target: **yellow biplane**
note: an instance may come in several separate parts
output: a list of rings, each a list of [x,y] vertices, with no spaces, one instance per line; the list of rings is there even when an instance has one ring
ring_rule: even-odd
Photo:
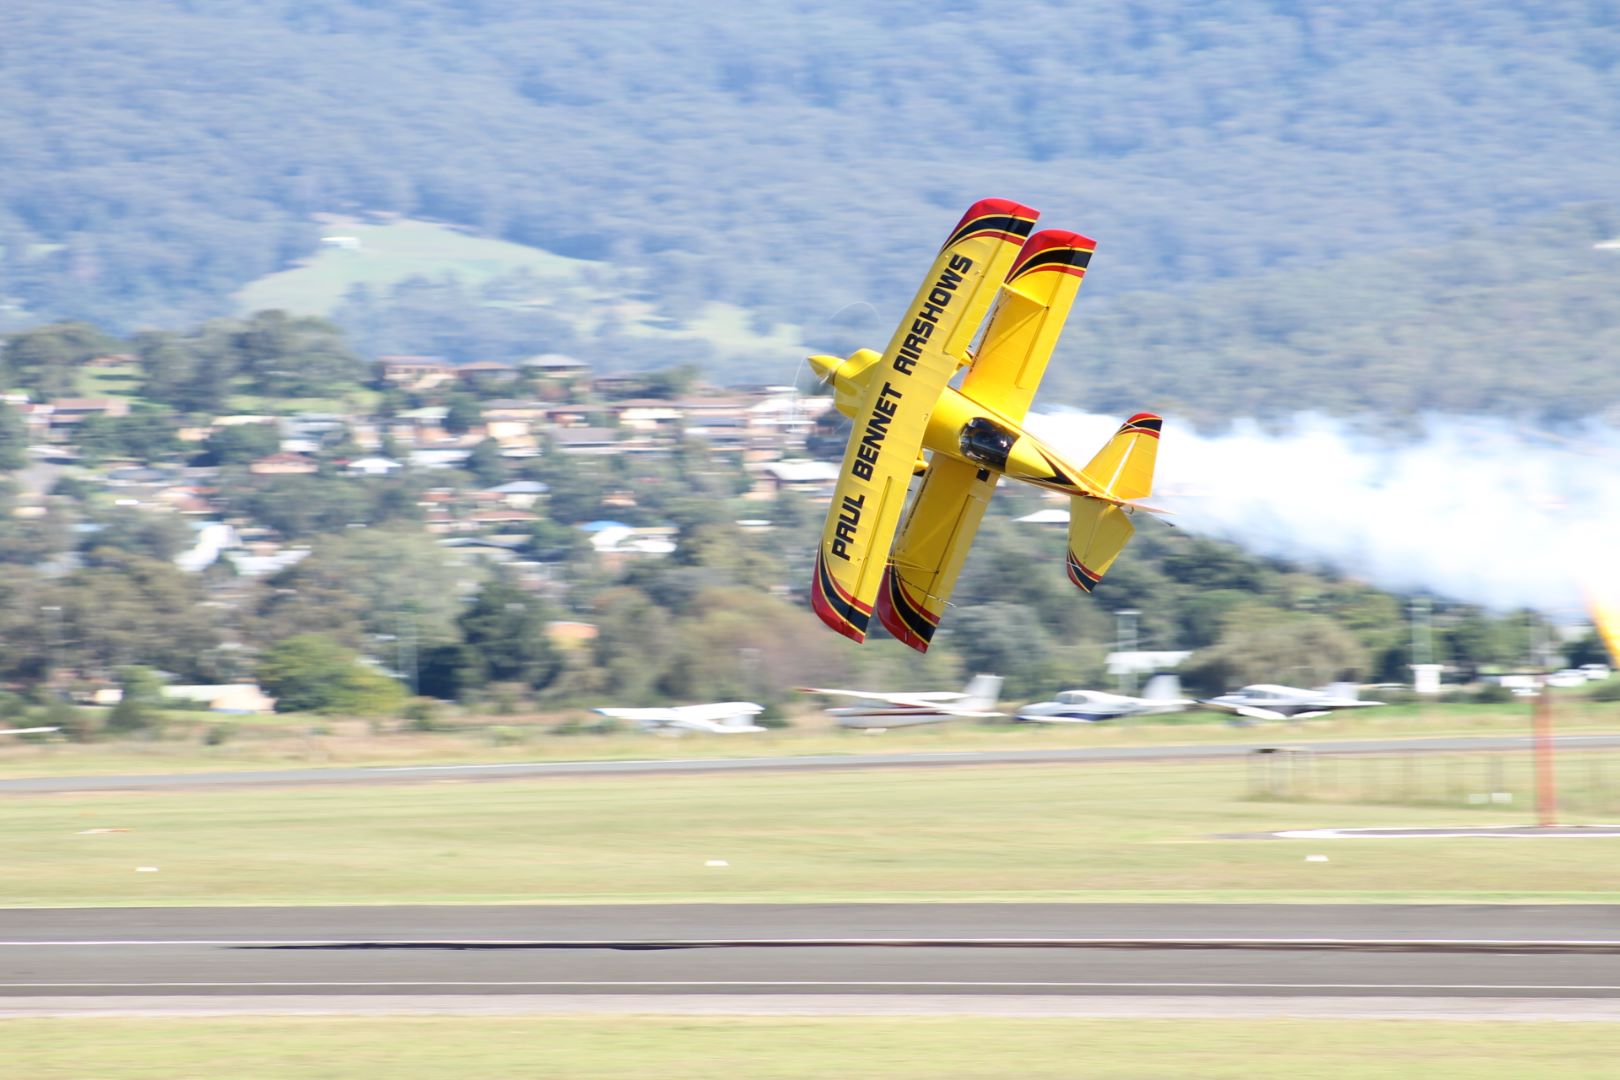
[[[953,230],[882,355],[863,348],[845,359],[816,355],[808,362],[833,387],[837,409],[855,421],[819,547],[812,590],[812,607],[828,626],[857,642],[865,640],[873,610],[890,633],[921,652],[929,647],[996,484],[1003,475],[1072,496],[1067,559],[1069,580],[1087,593],[1093,590],[1135,531],[1129,517],[1150,493],[1162,418],[1148,412],[1132,416],[1085,467],[1075,467],[1021,426],[1096,245],[1077,233],[1049,230],[1032,234],[1037,212],[1014,202],[993,199],[976,202]],[[901,523],[908,487],[919,472],[923,479]],[[962,367],[969,368],[958,390],[948,384]],[[970,347],[988,312],[990,318],[976,349]]]

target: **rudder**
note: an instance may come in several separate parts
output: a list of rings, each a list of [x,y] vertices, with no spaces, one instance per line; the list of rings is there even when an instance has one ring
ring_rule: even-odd
[[[1136,414],[1127,420],[1084,469],[1085,476],[1100,484],[1106,494],[1124,500],[1142,499],[1151,494],[1156,457],[1162,426],[1162,417],[1146,412]]]

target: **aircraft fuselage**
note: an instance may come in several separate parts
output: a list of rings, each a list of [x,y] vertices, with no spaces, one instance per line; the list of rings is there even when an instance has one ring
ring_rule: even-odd
[[[1093,495],[1106,489],[1104,485],[1086,476],[1080,469],[1064,462],[1057,452],[1012,420],[948,385],[937,399],[928,421],[922,448],[965,462],[986,471],[1071,495]],[[809,362],[820,378],[833,384],[837,410],[853,419],[865,404],[871,382],[884,371],[876,351],[862,349],[845,359],[829,356],[812,356]],[[886,428],[886,417],[896,409],[900,392],[886,381],[870,406],[873,412],[863,443],[871,441],[878,445],[858,447],[855,468],[858,472],[865,452],[874,463]]]

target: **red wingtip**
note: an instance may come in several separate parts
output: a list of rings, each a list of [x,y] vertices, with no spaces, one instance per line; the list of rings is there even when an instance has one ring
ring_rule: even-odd
[[[886,589],[881,589],[875,602],[875,611],[884,627],[899,641],[919,652],[926,653],[930,643],[909,628],[893,605]]]
[[[812,588],[812,607],[814,612],[826,626],[857,643],[863,643],[866,635],[860,630],[834,611],[819,589]]]
[[[1011,216],[1033,221],[1039,218],[1039,211],[1010,200],[994,198],[978,200],[966,212],[958,222],[953,232],[959,230],[970,221],[987,216]]]
[[[1039,261],[1043,264],[1051,264],[1052,268],[1066,268],[1071,272],[1083,275],[1091,253],[1095,252],[1096,242],[1082,234],[1061,230],[1042,230],[1027,239],[1017,255],[1009,272],[1009,278],[1015,277],[1037,257],[1047,253],[1054,253]],[[1071,252],[1071,258],[1061,258],[1058,253]]]

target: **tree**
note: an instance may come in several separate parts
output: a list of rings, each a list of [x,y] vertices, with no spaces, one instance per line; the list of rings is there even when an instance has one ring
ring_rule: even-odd
[[[243,465],[276,452],[281,442],[279,430],[274,423],[229,424],[215,429],[205,443],[205,461],[211,465]]]
[[[459,642],[435,646],[423,652],[418,663],[418,692],[423,695],[446,700],[458,700],[468,691],[482,685],[486,677],[482,664],[476,652],[467,645]]]
[[[230,342],[241,371],[247,376],[256,392],[271,397],[296,397],[321,396],[352,389],[364,376],[364,363],[348,349],[337,326],[321,318],[297,317],[279,309],[255,313],[231,335]]]
[[[330,638],[319,634],[304,634],[278,641],[265,652],[256,671],[259,684],[276,699],[277,712],[312,711],[361,715],[395,714],[404,703],[406,693],[398,682],[362,664],[356,654]]]
[[[97,328],[82,322],[61,322],[7,336],[0,356],[8,383],[34,391],[42,398],[51,399],[70,395],[80,366],[92,358],[118,349],[118,342]]]
[[[1338,681],[1362,681],[1371,663],[1367,651],[1349,630],[1325,615],[1275,610],[1253,605],[1231,611],[1224,621],[1221,637],[1213,646],[1197,651],[1180,669],[1190,688],[1204,693],[1220,693],[1244,684],[1274,682],[1311,687]]]
[[[507,466],[494,439],[486,438],[477,443],[473,448],[466,463],[466,469],[482,485],[486,488],[496,487],[506,480],[508,473]]]
[[[950,635],[951,648],[959,654],[967,674],[992,674],[1004,676],[1004,694],[1013,698],[1028,698],[1043,689],[1057,673],[1052,669],[1053,645],[1043,628],[1018,604],[992,603],[965,608],[954,613]]]
[[[317,631],[356,647],[367,640],[391,639],[417,648],[423,655],[433,646],[460,640],[457,619],[464,610],[464,597],[482,577],[483,570],[456,562],[449,551],[417,527],[388,526],[344,531],[315,539],[310,556],[267,581],[256,606],[260,638],[276,639]]]
[[[631,587],[620,587],[604,591],[596,599],[595,622],[598,631],[592,645],[592,657],[606,687],[612,690],[615,699],[633,705],[654,703],[655,689],[669,668],[676,643],[669,616],[641,591]]]
[[[445,431],[453,435],[464,435],[483,423],[481,408],[476,398],[466,394],[457,393],[450,397],[443,425]]]
[[[170,411],[142,406],[121,417],[91,416],[79,424],[75,439],[86,459],[93,462],[110,458],[149,462],[161,461],[177,454],[180,448],[176,419]]]
[[[161,684],[151,669],[136,664],[121,669],[119,673],[121,696],[108,718],[107,727],[109,731],[120,733],[153,730],[160,720],[158,712],[162,700]]]
[[[508,577],[501,575],[490,580],[481,587],[470,607],[460,617],[458,622],[465,644],[475,652],[482,667],[483,681],[508,681],[543,687],[554,677],[560,662],[546,632],[546,617],[541,601],[517,587]]]
[[[135,554],[168,564],[195,542],[196,532],[177,514],[121,508],[116,508],[108,513],[99,530],[86,536],[86,560],[91,565],[103,565],[102,560],[111,559],[114,565],[121,566],[126,555]]]
[[[21,419],[9,405],[0,403],[0,470],[11,471],[23,468],[27,462],[26,450],[28,442],[26,429]]]

